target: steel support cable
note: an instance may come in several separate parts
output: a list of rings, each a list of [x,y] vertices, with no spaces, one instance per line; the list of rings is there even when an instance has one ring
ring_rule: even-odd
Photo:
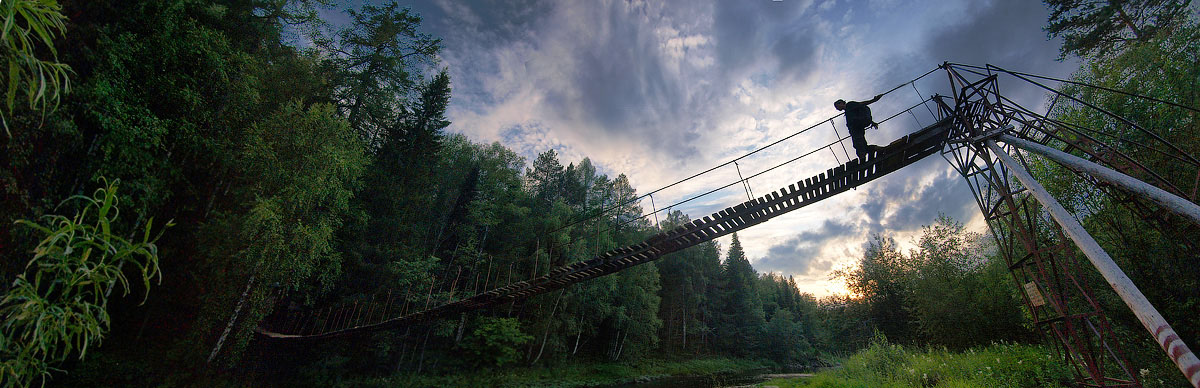
[[[830,197],[898,170],[936,152],[944,144],[949,119],[945,119],[936,127],[928,127],[888,145],[901,147],[889,153],[852,166],[843,165],[830,170],[829,175],[823,173],[773,193],[714,214],[691,222],[671,230],[650,237],[643,243],[616,249],[603,256],[559,267],[537,278],[510,284],[464,299],[406,315],[385,320],[373,325],[341,329],[317,335],[302,336],[272,332],[261,328],[255,331],[264,336],[278,339],[297,338],[319,339],[363,331],[384,329],[496,305],[530,297],[656,259],[662,256],[735,231],[751,227],[782,214]],[[810,154],[821,150],[816,148]]]
[[[738,184],[750,179],[752,179],[785,165],[789,164],[827,148],[831,150],[834,143],[850,138],[846,136],[834,142],[831,142],[821,147],[816,148],[809,152],[778,164],[772,167],[740,180],[732,182],[718,188],[713,189],[709,191],[675,203],[666,207],[669,209],[692,201]],[[617,230],[635,221],[649,217],[649,213],[614,226],[605,231],[612,231]],[[573,242],[567,243],[572,244]]]
[[[1044,85],[1036,81],[1031,80],[1023,76],[1015,74],[997,66],[988,64],[987,66],[1009,74],[1069,99],[1075,101],[1123,122],[1137,129],[1163,143],[1177,152],[1183,155],[1193,163],[1200,165],[1200,161],[1160,136],[1156,133],[1145,128],[1122,116],[1116,114],[1098,106]]]
[[[1019,75],[1046,80],[1103,90],[1108,92],[1115,93],[1169,105],[1199,113],[1200,113],[1200,108],[1193,107],[1152,97],[1098,85],[1077,81],[1016,71],[1011,71],[1003,70],[1014,75]],[[966,68],[984,69],[984,67],[973,65],[954,63],[950,63],[951,66]]]
[[[651,201],[653,211],[654,209],[655,218],[655,222],[656,226],[659,226],[660,222],[659,222],[657,214],[658,212],[656,206],[654,202],[654,198],[651,194],[649,197]]]
[[[552,234],[583,222],[597,218],[606,213],[621,206],[640,200],[646,197],[731,164],[811,130],[823,124],[827,121],[832,123],[835,119],[844,115],[844,113],[840,113],[827,119],[756,149],[736,158],[710,168],[629,200],[612,205],[595,213],[594,215],[570,222],[551,231],[547,234]],[[839,143],[849,138],[847,136],[782,163],[743,179],[669,206],[666,209],[691,201],[763,174],[817,152],[824,148],[832,148],[832,143]],[[886,95],[904,86],[915,82],[939,70],[943,66],[939,66],[907,82],[901,84],[881,94]],[[656,210],[650,214],[646,214],[622,223],[609,230],[614,230],[633,222],[654,215],[662,210]],[[931,100],[934,96],[880,121],[882,123]],[[579,237],[565,244],[569,246],[575,243]]]
[[[1085,132],[1102,135],[1139,146],[1144,149],[1156,152],[1165,156],[1187,163],[1188,161],[1172,153],[1133,141],[1122,139],[1120,136],[1075,124],[1062,121],[1044,116],[1014,103],[1012,105],[1033,116],[1059,126],[1084,138],[1102,145],[1123,159],[1127,160],[1148,173],[1153,177],[1177,192],[1182,193],[1182,190],[1153,170],[1145,166],[1119,150],[1100,141]],[[1072,144],[1065,139],[1059,136],[1040,129],[1034,129],[1049,137],[1066,144]],[[1004,101],[1013,102],[1004,97]]]
[[[1078,132],[1083,131],[1106,136],[1115,140],[1131,144],[1146,150],[1152,151],[1185,163],[1197,165],[1176,154],[1139,142],[1126,139],[1120,135],[1110,133],[1081,125],[1060,120],[1032,111],[1003,96],[1000,96],[1001,100],[1016,108],[1023,112],[1059,126],[1086,137],[1090,140],[1100,142],[1094,138]],[[1055,136],[1056,139],[1066,143],[1065,139],[1062,139]],[[1129,160],[1133,161],[1133,159],[1125,156]],[[1115,149],[1113,146],[1105,146],[1111,148]],[[1049,137],[1054,135],[1047,134]]]
[[[771,147],[789,139],[804,133],[828,121],[832,123],[834,119],[845,114],[841,113],[823,121],[761,147],[739,157],[682,179],[642,195],[618,204],[613,205],[608,208],[602,210],[593,215],[567,224],[551,232],[552,233],[569,227],[598,217],[614,209],[639,200],[646,197],[700,176],[750,156],[758,152]],[[910,81],[901,84],[881,94],[886,95],[908,84],[914,83],[943,67],[939,66]],[[885,122],[904,112],[904,111],[880,121],[880,123]],[[932,95],[929,100],[922,101],[921,104],[925,103],[932,99]],[[913,109],[916,105],[905,110],[906,111]],[[838,141],[844,140],[844,137]]]
[[[886,95],[892,92],[901,88],[906,85],[913,84],[923,78],[943,68],[942,66],[938,66],[933,69],[912,80],[902,83],[891,89],[881,94],[882,95]]]
[[[1124,159],[1129,161],[1157,176],[1157,174],[1136,160],[1112,146],[1110,146],[1089,135],[1088,133],[1105,136],[1118,141],[1123,141],[1139,147],[1144,150],[1148,150],[1179,161],[1184,163],[1188,163],[1188,161],[1179,156],[1172,153],[1137,142],[1122,139],[1117,135],[1112,134],[1086,127],[1074,125],[1070,123],[1047,118],[1048,122],[1052,123],[1089,140],[1102,145]],[[1072,144],[1068,140],[1057,135],[1043,132],[1046,136],[1051,137],[1065,144]]]
[[[970,69],[972,68],[961,67],[956,64],[950,64],[950,66],[956,70],[959,70],[968,72],[979,76],[986,77],[993,75],[991,74],[983,73]],[[972,66],[974,68],[983,69],[985,68],[980,67]]]
[[[932,100],[937,96],[935,95],[908,108],[904,110],[898,112],[876,123],[881,124],[890,120],[902,114],[906,113],[927,102]]]
[[[918,127],[923,127],[923,125],[920,121],[912,111],[907,112],[910,114],[910,115],[918,125]]]
[[[816,148],[809,152],[786,161],[750,176],[744,179],[749,180],[783,166],[794,162],[800,159],[820,151],[821,149],[828,148],[832,149],[833,144],[843,142],[851,136],[846,136],[820,147]],[[720,187],[668,206],[668,208],[675,207],[699,198],[716,192],[742,182],[739,180]],[[922,103],[918,103],[880,122],[885,122],[909,110],[914,109]],[[642,218],[651,216],[647,214],[626,222],[622,226]]]
[[[786,161],[750,176],[727,184],[718,188],[713,189],[698,195],[671,204],[666,208],[672,208],[692,201],[738,184],[766,173],[783,166],[794,162],[802,158],[809,156],[827,148],[832,149],[832,145],[838,142],[849,138],[849,136],[841,138],[837,141],[828,143],[825,146],[819,147],[809,152]],[[650,216],[650,214],[646,214],[636,218],[632,219],[608,230],[614,230],[628,224]]]
[[[822,124],[826,121],[831,121],[844,115],[844,113],[840,113],[804,129],[770,143],[729,161],[720,164],[644,194],[629,200],[611,206],[601,210],[594,215],[566,224],[558,229],[564,229],[574,225],[600,216],[612,210],[624,205],[638,201],[651,194],[657,193],[730,164],[753,155],[757,153],[808,131]],[[897,86],[881,94],[886,95],[904,86],[918,81],[942,68],[940,65],[917,77]]]
[[[836,127],[836,123],[831,120],[830,121],[831,127],[832,127],[835,133],[835,137],[841,138],[841,136]],[[839,140],[839,144],[843,150],[847,160],[848,160],[852,159],[849,157],[848,151],[844,145],[844,142],[840,141]],[[835,159],[836,157],[836,152],[835,154]]]
[[[747,180],[743,176],[740,170],[740,166],[735,161],[734,165],[745,190],[748,200],[753,200],[753,195],[749,187]]]
[[[925,99],[925,98],[919,91],[916,86],[915,82],[910,84],[919,97],[920,98],[924,101],[929,101]],[[932,117],[936,118],[937,116],[932,110],[932,109],[928,107],[927,103],[923,103],[931,115]]]
[[[804,133],[823,124],[827,121],[831,121],[844,114],[838,114],[785,137],[768,144],[736,158],[712,167],[649,192],[629,200],[623,201],[597,211],[592,215],[566,224],[551,232],[555,232],[599,217],[617,208],[640,200],[650,195],[657,193],[718,169],[727,166],[780,143],[787,140]]]
[[[1110,146],[1105,145],[1106,148],[1113,151],[1122,158],[1129,161],[1138,167],[1147,172],[1150,176],[1167,185],[1178,192],[1183,193],[1180,189],[1172,183],[1153,170],[1143,165],[1122,152]],[[1084,127],[1072,131],[1086,138],[1099,144],[1105,144],[1086,134],[1080,133],[1077,131],[1088,131],[1114,137],[1113,135]],[[1186,162],[1179,157],[1151,147],[1144,147],[1170,157]],[[1065,139],[1057,135],[1046,133],[1046,136],[1050,137],[1065,144],[1071,144]],[[1052,122],[1064,127],[1068,123]],[[1085,151],[1090,156],[1094,156],[1090,153]]]
[[[1114,139],[1120,141],[1131,143],[1144,149],[1156,152],[1168,157],[1197,166],[1197,164],[1173,153],[1169,152],[1144,144],[1123,138],[1122,136],[1108,133],[1103,131],[1085,127],[1075,124],[1062,121],[1034,112],[1016,103],[1010,99],[1004,96],[999,96],[1000,100],[1025,112],[1069,129],[1073,127],[1076,129],[1103,135]],[[981,76],[986,77],[990,75],[974,71],[970,69],[962,68],[956,70],[961,70]],[[1063,96],[1070,97],[1056,92],[1054,101],[1057,102],[1059,97]],[[1091,140],[1097,140],[1089,136],[1083,135]],[[1133,160],[1126,156],[1122,153],[1125,158]],[[1062,138],[1057,140],[1066,142]],[[965,82],[965,80],[960,79],[960,81]],[[1072,131],[1078,133],[1077,131]]]
[[[783,166],[794,162],[827,148],[833,151],[832,145],[836,143],[841,143],[850,138],[850,136],[846,136],[820,147],[816,148],[809,152],[776,165],[745,178],[732,182],[720,187],[678,202],[669,205],[664,209],[669,209],[692,201],[757,177],[771,171]],[[616,230],[634,222],[645,219],[663,210],[657,210],[653,213],[645,214],[620,223],[613,227],[606,230],[606,232]],[[926,102],[927,101],[923,101],[895,114],[880,122],[885,122],[899,115],[909,111]],[[563,244],[569,246],[580,239],[576,238]],[[936,96],[932,96],[927,100],[931,100]]]

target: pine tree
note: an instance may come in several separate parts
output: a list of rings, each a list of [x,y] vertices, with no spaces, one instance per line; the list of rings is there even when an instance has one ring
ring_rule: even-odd
[[[720,313],[717,342],[721,349],[732,354],[743,355],[758,349],[759,341],[764,323],[764,316],[761,302],[756,287],[758,277],[754,269],[746,258],[738,236],[734,232],[726,259],[722,266],[721,282],[722,286],[722,304],[719,309]]]

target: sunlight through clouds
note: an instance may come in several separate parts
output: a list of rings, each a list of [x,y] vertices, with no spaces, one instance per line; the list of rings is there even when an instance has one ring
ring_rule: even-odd
[[[1036,0],[979,2],[966,0],[935,2],[874,1],[756,1],[580,2],[526,1],[514,3],[436,1],[412,5],[425,16],[430,33],[445,38],[444,64],[453,76],[455,98],[451,101],[449,130],[482,142],[498,141],[529,159],[553,147],[565,165],[589,157],[603,174],[626,174],[638,192],[644,193],[739,156],[816,124],[816,128],[738,162],[745,177],[830,143],[846,135],[844,120],[824,121],[838,113],[830,103],[838,98],[864,100],[920,75],[947,60],[980,64],[988,62],[1060,76],[1070,73],[1075,64],[1056,62],[1058,44],[1047,41],[1040,29],[1048,13]],[[903,246],[941,211],[979,231],[984,225],[965,185],[941,158],[934,157],[862,187],[740,233],[748,257],[759,271],[797,275],[802,290],[819,295],[844,291],[839,282],[829,280],[830,273],[855,261],[871,233],[891,233]],[[758,196],[845,162],[854,149],[837,145],[750,180],[750,187]],[[731,165],[662,192],[641,203],[647,213],[739,179]],[[936,73],[916,84],[917,92],[906,86],[872,106],[877,120],[902,110],[935,93],[949,94],[944,76]],[[867,132],[868,141],[883,145],[934,120],[922,108]],[[676,208],[697,218],[746,200],[745,188],[738,184]],[[1041,106],[1042,94],[1034,89],[1009,91],[1029,106]]]

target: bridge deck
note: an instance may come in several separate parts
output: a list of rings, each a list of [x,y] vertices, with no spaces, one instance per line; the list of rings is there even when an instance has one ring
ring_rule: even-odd
[[[763,196],[717,212],[673,229],[656,234],[642,243],[611,250],[591,259],[555,268],[541,276],[484,292],[470,297],[425,310],[388,319],[380,322],[309,335],[277,333],[261,327],[256,331],[263,337],[282,340],[293,339],[313,339],[406,326],[418,322],[451,316],[467,311],[485,308],[563,288],[571,284],[614,273],[633,266],[655,260],[662,256],[759,224],[780,215],[828,198],[900,169],[941,150],[952,125],[952,118],[945,118],[912,134],[907,135],[876,151],[868,153],[862,160],[857,159]]]

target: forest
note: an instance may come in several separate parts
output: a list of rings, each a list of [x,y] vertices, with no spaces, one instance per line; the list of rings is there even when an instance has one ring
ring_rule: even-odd
[[[800,292],[793,277],[755,270],[735,233],[727,247],[710,241],[640,266],[521,301],[430,323],[300,346],[277,345],[256,336],[254,329],[289,311],[370,302],[386,296],[391,303],[428,305],[574,263],[692,220],[677,210],[654,224],[633,200],[639,195],[624,174],[603,175],[589,158],[567,163],[551,148],[530,161],[500,143],[485,144],[446,130],[453,83],[439,57],[444,42],[422,30],[422,17],[394,1],[348,10],[349,24],[334,27],[320,17],[321,0],[7,0],[3,1],[3,132],[0,136],[0,299],[0,386],[207,386],[450,385],[457,374],[703,359],[750,360],[775,367],[816,368],[840,364],[857,352],[897,346],[958,352],[1015,343],[1019,352],[1049,353],[1049,337],[1034,325],[992,237],[944,215],[929,221],[907,251],[889,234],[874,235],[857,265],[836,273],[851,293],[819,298]],[[1200,25],[1189,1],[1130,1],[1142,18],[1124,24],[1110,12],[1069,1],[1046,0],[1052,12],[1045,31],[1063,38],[1062,55],[1084,63],[1071,78],[1191,106],[1200,107]],[[1036,176],[1070,207],[1189,344],[1200,344],[1200,253],[1196,226],[1174,217],[1172,229],[1152,228],[1117,199],[1097,194],[1053,162],[1037,161]],[[1146,386],[1183,386],[1180,374],[1098,273],[1082,271]],[[1200,156],[1200,119],[1194,111],[1069,86],[1067,92],[1158,129],[1183,149]],[[1072,104],[1060,104],[1050,114],[1062,120],[1146,137]],[[1150,153],[1143,159],[1195,195],[1197,171]],[[1048,386],[1070,382],[1066,369],[1059,375],[1035,377]]]

